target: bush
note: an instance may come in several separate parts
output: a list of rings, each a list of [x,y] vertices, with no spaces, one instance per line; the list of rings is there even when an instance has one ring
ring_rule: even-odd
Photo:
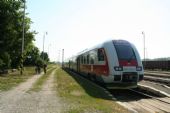
[[[43,67],[44,63],[43,59],[41,58],[37,58],[35,63],[37,67],[38,66]]]
[[[10,55],[6,52],[0,55],[0,70],[4,70],[10,68],[11,62]]]

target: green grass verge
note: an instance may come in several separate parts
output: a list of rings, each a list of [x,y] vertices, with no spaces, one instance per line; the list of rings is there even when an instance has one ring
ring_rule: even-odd
[[[20,71],[17,70],[16,72],[10,72],[9,74],[1,75],[0,78],[0,91],[6,91],[12,88],[13,87],[17,86],[18,84],[25,81],[29,78],[34,74],[35,74],[35,67],[24,67],[24,71],[23,75],[20,75]]]
[[[54,87],[60,97],[61,97],[62,101],[66,103],[66,105],[68,105],[63,112],[68,113],[81,113],[85,112],[90,113],[128,113],[128,110],[124,108],[111,99],[103,90],[103,89],[100,88],[84,79],[81,78],[75,75],[76,76],[71,76],[66,72],[61,69],[58,69],[56,72]]]
[[[53,70],[57,68],[57,66],[51,65],[49,67],[48,65],[47,72],[47,73],[42,75],[33,85],[29,91],[33,91],[37,92],[41,90],[43,85],[46,81]]]

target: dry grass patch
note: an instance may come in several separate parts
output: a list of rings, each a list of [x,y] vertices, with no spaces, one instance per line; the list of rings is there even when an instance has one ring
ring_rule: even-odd
[[[55,87],[54,87],[58,94],[63,100],[63,102],[65,102],[67,104],[63,111],[63,112],[68,113],[128,113],[128,110],[119,105],[110,98],[102,89],[97,87],[91,83],[86,80],[83,79],[78,76],[74,75],[69,75],[68,73],[61,69],[60,69],[56,71],[55,82]]]
[[[5,91],[11,89],[11,88],[16,86],[22,82],[26,81],[26,80],[35,74],[35,67],[26,67],[25,66],[23,75],[20,75],[20,71],[16,70],[16,72],[11,72],[8,74],[1,76],[0,77],[0,91]]]
[[[50,65],[49,67],[48,65],[47,72],[47,73],[42,75],[33,85],[32,88],[27,92],[32,91],[36,91],[37,92],[41,90],[44,83],[46,82],[53,70],[57,68],[58,67],[54,65]]]

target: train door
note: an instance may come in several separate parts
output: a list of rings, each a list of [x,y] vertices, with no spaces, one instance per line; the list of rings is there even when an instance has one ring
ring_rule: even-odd
[[[80,57],[81,56],[77,57],[77,72],[80,72]]]

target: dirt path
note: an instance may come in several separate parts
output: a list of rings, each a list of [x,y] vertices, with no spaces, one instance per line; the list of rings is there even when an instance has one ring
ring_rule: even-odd
[[[54,79],[55,70],[54,70],[49,77],[47,81],[44,85],[42,89],[43,90],[39,92],[40,99],[41,103],[40,101],[39,106],[38,113],[59,113],[61,112],[61,108],[62,106],[60,102],[60,100],[56,93],[56,91],[53,91],[53,87]]]
[[[34,82],[42,75],[34,76],[25,82],[21,84],[15,88],[9,91],[0,93],[0,113],[59,113],[61,109],[60,110],[61,106],[59,100],[59,99],[55,93],[55,92],[52,91],[54,74],[55,70],[53,70],[45,84],[43,86],[42,90],[39,92],[33,92],[29,93],[27,92],[31,87]]]

